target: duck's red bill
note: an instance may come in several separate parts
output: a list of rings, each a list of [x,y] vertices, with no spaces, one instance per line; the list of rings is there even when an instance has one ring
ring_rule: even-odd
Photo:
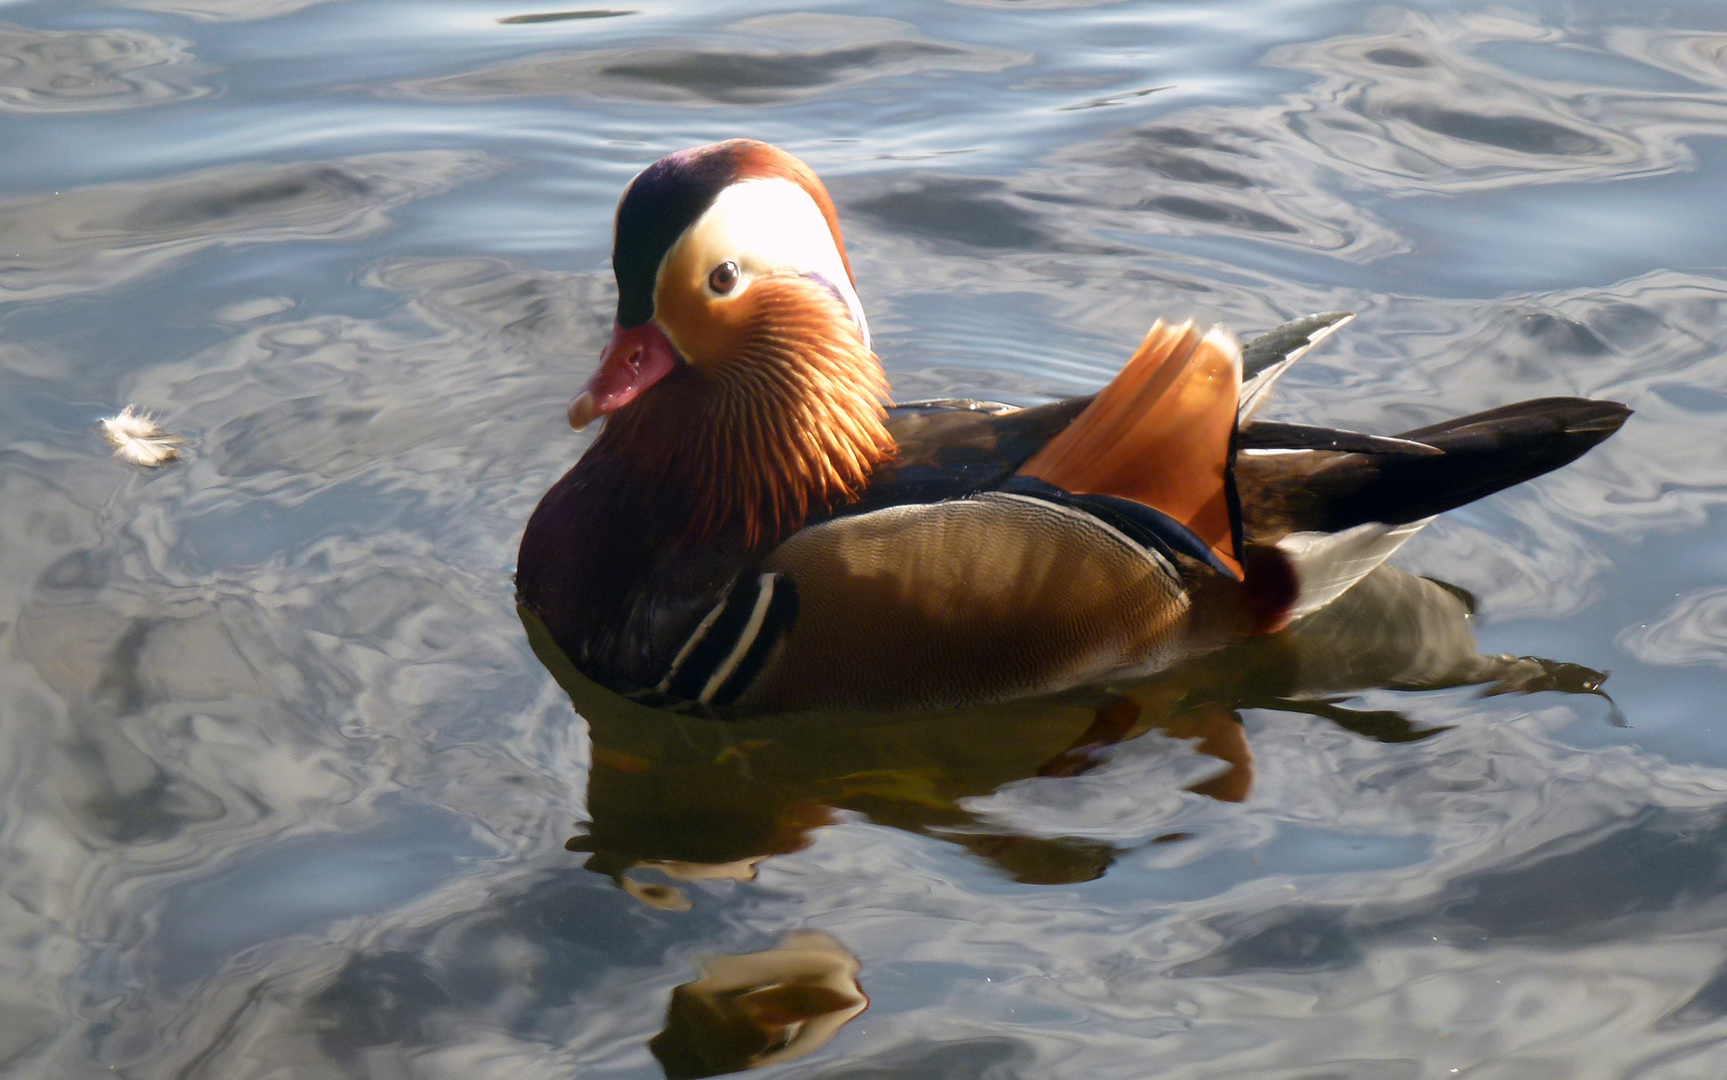
[[[655,323],[651,321],[632,327],[614,326],[614,335],[602,351],[600,367],[583,392],[571,402],[568,412],[570,426],[579,431],[596,419],[623,407],[672,371],[679,361],[676,350]]]

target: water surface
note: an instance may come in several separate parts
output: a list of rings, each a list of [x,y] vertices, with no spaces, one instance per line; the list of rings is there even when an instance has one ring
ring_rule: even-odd
[[[471,0],[139,0],[0,5],[0,831],[0,1069],[16,1077],[659,1077],[761,1064],[764,1076],[1718,1078],[1727,1057],[1727,511],[1727,15],[1717,3],[1388,4],[1329,0],[925,4],[637,3],[594,9]],[[517,617],[510,578],[519,532],[538,496],[586,446],[562,421],[610,326],[609,215],[627,179],[664,152],[736,134],[772,140],[811,162],[835,193],[878,348],[902,397],[966,394],[1028,404],[1099,387],[1159,314],[1224,322],[1247,335],[1308,311],[1353,309],[1360,319],[1286,377],[1270,416],[1393,431],[1531,396],[1598,395],[1637,410],[1620,434],[1565,470],[1445,516],[1328,617],[1147,683],[1101,741],[1094,698],[933,717],[713,724],[651,715],[582,684]],[[192,439],[184,462],[148,473],[110,459],[93,425],[133,401]]]

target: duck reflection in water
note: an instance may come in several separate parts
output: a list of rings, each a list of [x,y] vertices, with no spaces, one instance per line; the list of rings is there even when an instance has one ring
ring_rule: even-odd
[[[650,905],[674,909],[688,906],[679,889],[630,876],[649,868],[673,880],[752,879],[761,860],[807,847],[814,831],[848,810],[876,823],[957,843],[1025,883],[1071,883],[1099,878],[1123,850],[1096,840],[1008,834],[986,824],[963,805],[1008,783],[1040,776],[1059,784],[1103,762],[1114,745],[1153,731],[1187,741],[1218,762],[1219,772],[1188,789],[1222,801],[1240,802],[1250,796],[1255,768],[1239,710],[1259,708],[1312,714],[1379,742],[1416,742],[1445,729],[1417,727],[1398,711],[1348,709],[1338,699],[1369,690],[1424,691],[1482,685],[1488,694],[1547,691],[1599,695],[1604,674],[1571,663],[1479,653],[1471,627],[1471,600],[1460,590],[1383,565],[1333,603],[1275,635],[1250,640],[1139,683],[992,706],[892,715],[817,713],[723,721],[654,710],[597,686],[572,668],[530,612],[522,613],[533,647],[589,723],[593,749],[587,803],[591,823],[565,846],[589,854],[586,864]]]
[[[783,1063],[803,1056],[825,1045],[839,1028],[865,1010],[870,1002],[858,983],[859,960],[827,934],[806,931],[791,934],[779,946],[760,953],[707,957],[697,980],[679,986],[673,991],[664,1030],[648,1044],[670,1080],[704,1077]]]

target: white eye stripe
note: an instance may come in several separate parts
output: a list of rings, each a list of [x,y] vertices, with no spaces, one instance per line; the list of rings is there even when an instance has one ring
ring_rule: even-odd
[[[867,322],[826,219],[815,200],[798,184],[779,178],[744,180],[725,189],[685,234],[673,251],[692,245],[691,255],[704,275],[726,260],[737,263],[740,273],[738,284],[726,295],[733,298],[745,292],[753,278],[785,270],[806,276],[818,276],[836,292],[852,314],[867,348],[870,338]],[[669,252],[661,271],[674,260]]]
[[[858,326],[866,348],[871,343],[867,323],[860,304],[854,292],[838,283],[831,281],[820,273],[811,272],[805,276],[819,283],[829,290],[837,299],[846,304],[854,322]]]

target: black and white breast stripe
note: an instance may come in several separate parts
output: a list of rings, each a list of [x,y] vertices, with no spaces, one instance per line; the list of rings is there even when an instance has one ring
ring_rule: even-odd
[[[731,704],[745,691],[764,666],[776,644],[795,623],[798,610],[797,588],[791,578],[774,573],[742,574],[726,590],[681,647],[656,691],[677,698],[721,707]]]

